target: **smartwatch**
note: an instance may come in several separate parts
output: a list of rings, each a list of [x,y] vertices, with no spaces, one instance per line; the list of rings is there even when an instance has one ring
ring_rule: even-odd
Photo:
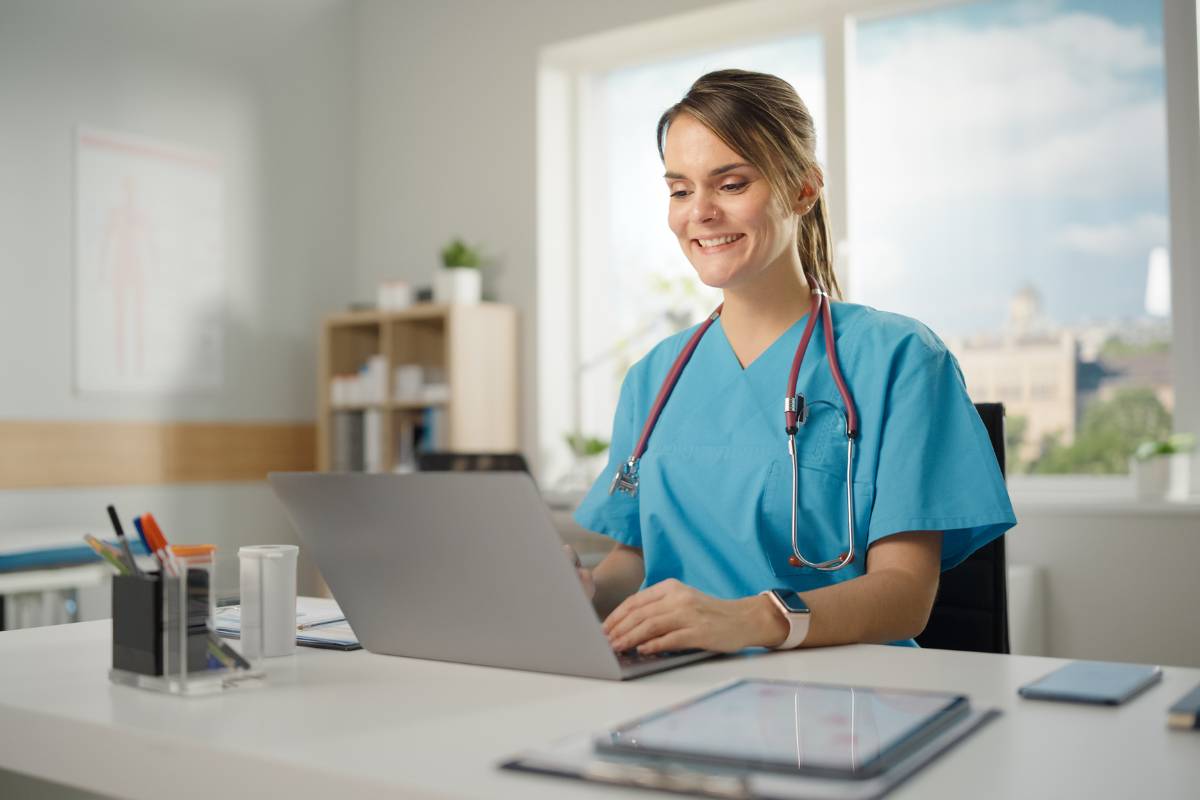
[[[807,636],[811,617],[810,609],[796,591],[787,588],[766,590],[760,593],[769,597],[788,622],[789,626],[789,632],[784,641],[773,649],[791,649],[800,645]]]

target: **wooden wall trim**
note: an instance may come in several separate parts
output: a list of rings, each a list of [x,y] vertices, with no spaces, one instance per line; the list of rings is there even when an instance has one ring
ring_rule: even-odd
[[[268,471],[313,470],[315,463],[315,429],[312,423],[254,423],[71,421],[0,421],[0,489],[7,489],[265,480]]]

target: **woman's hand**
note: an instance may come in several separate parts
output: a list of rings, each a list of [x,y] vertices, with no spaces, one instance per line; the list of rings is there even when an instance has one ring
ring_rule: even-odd
[[[614,650],[620,652],[634,648],[645,654],[695,648],[726,652],[733,652],[749,646],[773,646],[782,642],[789,631],[787,622],[767,597],[755,596],[733,600],[723,600],[711,597],[674,579],[667,579],[627,598],[605,620],[603,628]]]
[[[582,563],[576,551],[569,545],[563,543],[562,547],[567,558],[574,566],[585,594],[589,601],[593,601],[596,593],[596,588],[592,572],[582,566]]]

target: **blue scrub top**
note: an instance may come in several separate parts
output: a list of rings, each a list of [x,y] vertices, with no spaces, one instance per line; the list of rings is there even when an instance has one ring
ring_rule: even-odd
[[[626,373],[616,411],[608,464],[573,515],[581,526],[643,550],[646,587],[671,577],[718,598],[733,599],[784,586],[803,592],[863,575],[868,545],[897,532],[942,530],[942,570],[949,569],[1017,523],[994,451],[966,389],[957,361],[934,332],[913,319],[861,305],[838,302],[831,306],[840,367],[857,408],[861,428],[854,455],[856,559],[832,574],[791,566],[791,469],[782,413],[787,377],[807,314],[743,370],[718,319],[701,339],[660,416],[639,466],[640,486],[637,496],[607,493],[614,473],[632,452],[661,384],[695,327],[665,339]],[[845,489],[846,441],[841,414],[817,404],[797,436],[799,470],[798,537],[801,552],[810,562],[832,559],[845,551],[847,540]],[[813,333],[796,385],[810,404],[821,399],[843,408],[829,371],[823,332]]]

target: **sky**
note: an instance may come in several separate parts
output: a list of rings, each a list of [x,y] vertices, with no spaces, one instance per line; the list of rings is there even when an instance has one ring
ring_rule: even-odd
[[[1039,289],[1048,318],[1065,325],[1142,317],[1149,252],[1167,241],[1166,139],[1160,3],[1110,0],[995,0],[859,22],[850,109],[850,241],[842,245],[851,267],[849,299],[917,317],[947,338],[1000,328],[1012,293],[1028,283]],[[590,281],[586,288],[604,295],[605,318],[584,326],[584,359],[612,347],[614,331],[629,333],[667,300],[652,288],[654,275],[692,277],[692,271],[666,224],[667,195],[653,135],[658,116],[709,69],[733,66],[771,72],[793,83],[816,119],[822,161],[825,110],[820,39],[812,34],[605,74],[600,97],[606,219],[602,224],[604,280]],[[708,307],[717,295],[693,287],[689,293],[677,288],[670,302]],[[648,349],[663,331],[657,330],[628,344],[635,355]]]

